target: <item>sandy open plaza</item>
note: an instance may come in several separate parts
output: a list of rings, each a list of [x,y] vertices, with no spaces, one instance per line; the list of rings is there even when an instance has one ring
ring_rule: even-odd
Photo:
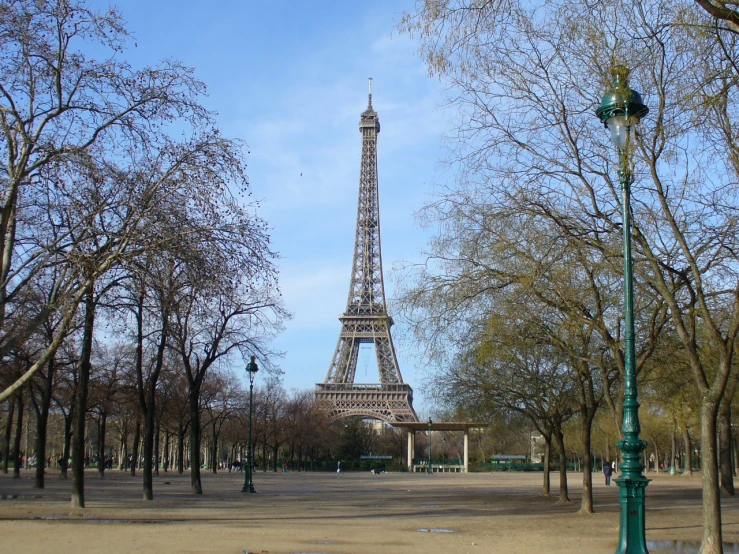
[[[408,553],[484,553],[613,554],[618,533],[618,487],[605,487],[602,474],[595,474],[595,515],[579,515],[581,474],[569,474],[572,504],[559,505],[556,497],[540,498],[541,473],[425,474],[391,473],[376,475],[368,473],[255,473],[256,495],[242,495],[243,473],[203,474],[204,496],[189,494],[189,474],[163,474],[155,478],[155,500],[146,504],[141,498],[141,479],[113,469],[101,481],[94,470],[86,474],[87,508],[72,510],[69,500],[71,482],[58,480],[55,470],[49,474],[46,490],[32,489],[31,472],[24,472],[20,481],[0,474],[0,535],[3,552],[87,553],[150,552],[195,553]],[[647,541],[697,540],[701,539],[700,476],[682,477],[648,474],[653,480],[647,491]],[[739,498],[724,498],[724,537],[726,542],[739,542]],[[552,491],[557,491],[558,477],[552,473]]]

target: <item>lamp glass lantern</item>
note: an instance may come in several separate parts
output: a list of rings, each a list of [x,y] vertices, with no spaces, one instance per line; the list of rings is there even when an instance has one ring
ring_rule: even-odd
[[[633,131],[640,120],[648,114],[649,110],[642,100],[640,93],[628,87],[628,79],[630,72],[625,66],[617,65],[612,70],[613,85],[603,97],[600,107],[596,110],[596,114],[610,132],[611,140],[619,154],[624,154],[630,139],[633,139]]]

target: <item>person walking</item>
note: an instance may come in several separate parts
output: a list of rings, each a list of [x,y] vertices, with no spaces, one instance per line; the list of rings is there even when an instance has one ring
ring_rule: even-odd
[[[613,470],[612,466],[610,462],[606,462],[603,466],[603,472],[605,476],[605,482],[606,486],[610,486],[611,477],[613,472]]]

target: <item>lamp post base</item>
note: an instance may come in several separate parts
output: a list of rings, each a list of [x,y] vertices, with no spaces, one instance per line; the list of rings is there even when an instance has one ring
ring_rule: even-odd
[[[645,529],[645,490],[650,480],[641,475],[635,478],[627,478],[622,476],[614,480],[620,490],[620,526],[619,543],[615,554],[649,554],[646,544]]]
[[[253,472],[253,468],[249,460],[245,469],[245,478],[241,493],[254,493],[256,492],[253,485],[253,477],[252,479]],[[249,456],[248,461],[251,457]]]

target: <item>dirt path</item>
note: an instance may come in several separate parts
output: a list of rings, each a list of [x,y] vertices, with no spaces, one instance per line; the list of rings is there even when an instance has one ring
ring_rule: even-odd
[[[114,470],[102,480],[91,470],[86,477],[87,509],[73,510],[69,502],[70,482],[61,481],[51,473],[46,490],[33,490],[30,471],[20,481],[0,474],[0,547],[3,552],[86,553],[150,552],[177,553],[340,553],[344,554],[397,553],[613,554],[618,534],[618,487],[605,487],[600,474],[596,475],[595,495],[596,515],[579,515],[581,473],[569,475],[572,504],[560,505],[557,498],[539,498],[541,473],[450,474],[438,475],[349,473],[345,474],[255,473],[256,495],[242,495],[243,474],[203,474],[204,496],[189,495],[189,475],[166,474],[155,478],[155,500],[147,503],[141,500],[141,480]],[[650,476],[653,480],[647,491],[647,541],[701,539],[700,477]],[[725,498],[724,521],[725,540],[739,542],[739,498]],[[557,476],[553,474],[552,491],[558,490]]]

